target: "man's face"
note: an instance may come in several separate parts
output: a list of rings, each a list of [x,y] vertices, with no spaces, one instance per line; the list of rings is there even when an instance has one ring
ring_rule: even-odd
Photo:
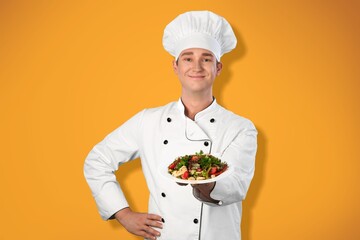
[[[204,49],[198,48],[190,48],[192,49],[187,49],[181,52],[179,56],[178,61],[173,62],[174,71],[178,76],[182,86],[182,90],[187,92],[189,94],[194,94],[213,90],[212,89],[212,86],[216,77],[220,74],[222,68],[222,64],[216,60],[214,54],[210,51]]]

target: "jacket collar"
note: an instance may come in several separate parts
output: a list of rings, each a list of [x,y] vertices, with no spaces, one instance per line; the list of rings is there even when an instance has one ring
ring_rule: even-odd
[[[213,101],[210,106],[209,106],[203,110],[199,112],[195,115],[195,121],[197,121],[201,119],[203,117],[209,114],[213,114],[218,110],[220,106],[217,103],[216,99],[214,98],[213,97]],[[185,107],[181,99],[180,97],[177,103],[177,107],[181,113],[184,118],[186,117],[185,114]]]

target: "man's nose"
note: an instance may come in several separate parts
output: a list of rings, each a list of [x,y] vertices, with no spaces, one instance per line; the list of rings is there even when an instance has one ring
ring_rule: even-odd
[[[192,62],[194,63],[193,68],[194,71],[201,71],[203,69],[202,62],[200,60]]]

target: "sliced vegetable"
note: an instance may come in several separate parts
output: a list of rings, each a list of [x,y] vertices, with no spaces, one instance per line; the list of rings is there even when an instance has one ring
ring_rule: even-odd
[[[184,173],[182,176],[182,179],[188,179],[189,177],[189,171],[187,171],[185,172]]]

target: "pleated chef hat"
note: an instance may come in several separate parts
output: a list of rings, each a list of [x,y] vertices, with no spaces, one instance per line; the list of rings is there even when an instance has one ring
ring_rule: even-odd
[[[211,51],[215,56],[218,61],[220,61],[221,56],[235,48],[237,41],[236,37],[229,23],[222,17],[209,11],[192,11],[181,14],[177,17],[165,27],[163,38],[163,45],[166,51],[168,52],[177,59],[183,50],[191,48],[202,48]]]

